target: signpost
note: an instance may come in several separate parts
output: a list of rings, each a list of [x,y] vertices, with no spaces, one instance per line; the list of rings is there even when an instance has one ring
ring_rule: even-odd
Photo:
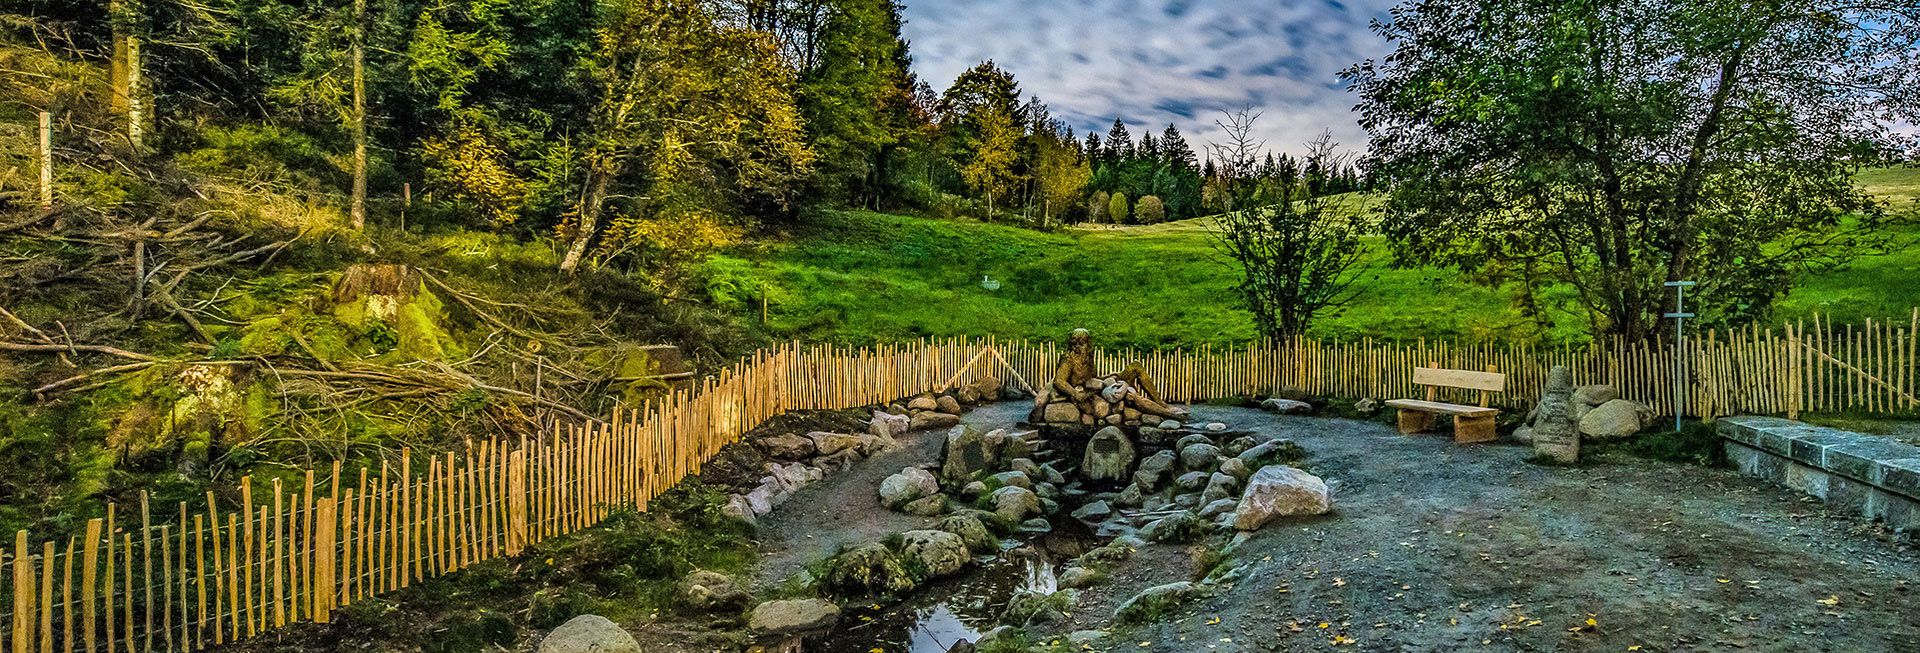
[[[1676,332],[1674,347],[1674,428],[1676,432],[1681,431],[1686,396],[1689,394],[1686,387],[1684,336],[1683,324],[1685,319],[1697,317],[1694,313],[1686,312],[1685,303],[1685,290],[1696,285],[1695,281],[1669,281],[1664,286],[1674,288],[1676,293],[1675,312],[1664,313],[1664,317],[1674,319]]]

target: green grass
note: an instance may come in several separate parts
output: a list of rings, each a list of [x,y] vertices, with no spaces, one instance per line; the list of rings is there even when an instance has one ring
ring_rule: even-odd
[[[757,323],[763,291],[770,309],[764,332],[775,338],[864,343],[921,337],[974,336],[1057,339],[1074,326],[1092,329],[1102,344],[1149,347],[1249,341],[1256,333],[1234,290],[1236,270],[1212,247],[1203,219],[1141,227],[1069,229],[1048,233],[969,220],[942,220],[859,211],[818,213],[801,230],[713,258],[705,267],[710,292],[722,309]],[[1545,327],[1521,316],[1512,304],[1512,293],[1471,284],[1450,270],[1391,268],[1380,238],[1370,236],[1357,299],[1316,319],[1314,335],[1322,337],[1400,339],[1426,338],[1580,341],[1587,326],[1577,315],[1558,315]],[[1843,324],[1869,318],[1904,317],[1920,300],[1920,229],[1909,227],[1897,234],[1908,246],[1891,254],[1862,257],[1852,267],[1806,279],[1779,305],[1777,319],[1796,319],[1823,312]],[[1859,177],[1863,187],[1893,203],[1896,211],[1915,211],[1920,204],[1920,169],[1870,170]],[[998,282],[998,289],[982,287],[986,277]]]

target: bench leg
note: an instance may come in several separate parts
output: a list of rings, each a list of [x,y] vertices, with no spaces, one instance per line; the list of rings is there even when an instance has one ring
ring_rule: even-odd
[[[1494,441],[1497,437],[1496,425],[1494,416],[1481,416],[1477,417],[1461,416],[1454,416],[1454,436],[1457,443],[1473,443]]]
[[[1404,409],[1398,409],[1398,428],[1400,433],[1409,435],[1428,431],[1432,429],[1433,423],[1433,414],[1419,411]]]

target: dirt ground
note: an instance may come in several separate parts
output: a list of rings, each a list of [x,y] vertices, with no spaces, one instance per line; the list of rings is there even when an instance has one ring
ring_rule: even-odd
[[[1270,526],[1237,548],[1227,566],[1246,565],[1242,579],[1154,625],[1117,629],[1094,648],[1112,651],[1494,650],[1499,651],[1917,651],[1920,640],[1920,550],[1855,517],[1829,512],[1817,501],[1722,470],[1622,458],[1572,469],[1529,464],[1530,449],[1506,445],[1456,445],[1441,436],[1403,437],[1379,422],[1268,415],[1250,409],[1196,407],[1196,416],[1293,438],[1313,454],[1305,464],[1333,484],[1334,515]],[[1189,553],[1181,547],[1154,545],[1114,572],[1113,580],[1084,592],[1073,622],[1062,629],[1109,628],[1113,609],[1137,590],[1190,575]]]

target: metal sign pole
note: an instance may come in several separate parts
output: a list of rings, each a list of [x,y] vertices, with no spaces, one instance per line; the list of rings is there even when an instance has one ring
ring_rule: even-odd
[[[1684,369],[1686,361],[1685,357],[1683,324],[1685,319],[1697,317],[1694,313],[1686,312],[1685,305],[1685,290],[1696,285],[1695,281],[1671,281],[1664,284],[1675,289],[1676,295],[1675,312],[1664,313],[1664,317],[1674,319],[1676,332],[1674,344],[1674,431],[1681,431],[1687,391],[1685,384],[1686,377]]]

